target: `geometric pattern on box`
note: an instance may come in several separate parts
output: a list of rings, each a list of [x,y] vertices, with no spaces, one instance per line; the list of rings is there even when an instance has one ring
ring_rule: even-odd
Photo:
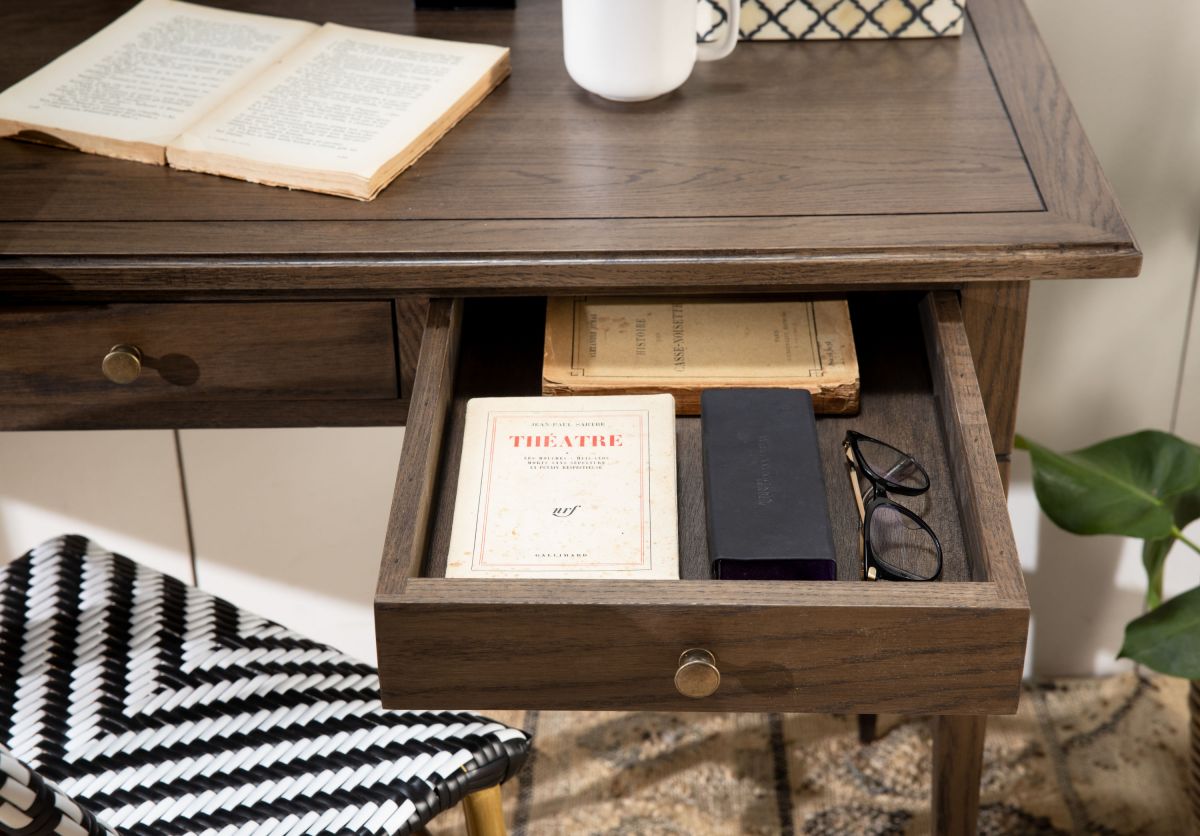
[[[521,767],[531,742],[524,732],[468,712],[400,712],[381,709],[376,669],[189,585],[99,548],[81,536],[67,536],[46,543],[0,569],[0,745],[7,749],[0,757],[0,833],[151,836],[190,834],[230,836],[332,833],[368,835],[410,833],[469,794],[503,782]]]
[[[741,0],[740,40],[802,40],[958,37],[964,29],[966,0]],[[727,15],[720,0],[698,0],[700,19],[698,30],[702,40],[720,40],[726,28]]]

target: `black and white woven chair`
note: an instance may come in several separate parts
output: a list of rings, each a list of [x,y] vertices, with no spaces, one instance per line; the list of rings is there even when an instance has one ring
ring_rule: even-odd
[[[301,834],[407,834],[462,800],[472,834],[504,833],[498,787],[523,763],[530,743],[527,734],[475,714],[393,712],[381,710],[375,669],[175,579],[108,552],[77,535],[48,542],[0,569],[0,834],[84,836],[201,834],[205,836],[289,836]]]

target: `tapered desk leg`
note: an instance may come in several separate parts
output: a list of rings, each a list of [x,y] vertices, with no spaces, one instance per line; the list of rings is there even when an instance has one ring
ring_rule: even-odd
[[[936,716],[934,720],[932,804],[933,836],[973,836],[977,829],[983,748],[987,716]]]
[[[863,745],[867,745],[874,742],[877,731],[877,723],[878,715],[874,714],[861,714],[857,715],[858,725],[858,735],[859,743]]]

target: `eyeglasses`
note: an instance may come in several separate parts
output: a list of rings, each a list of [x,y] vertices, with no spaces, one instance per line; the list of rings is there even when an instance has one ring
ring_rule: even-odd
[[[849,429],[843,443],[861,523],[861,545],[865,578],[870,580],[933,581],[939,578],[942,568],[942,546],[930,526],[914,512],[888,498],[888,492],[916,497],[930,488],[929,476],[922,466],[910,455],[874,438]],[[863,491],[859,474],[867,481],[867,491]]]

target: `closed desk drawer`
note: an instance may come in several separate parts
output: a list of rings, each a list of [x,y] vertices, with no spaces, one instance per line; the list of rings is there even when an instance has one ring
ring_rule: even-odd
[[[342,302],[259,302],[22,307],[0,308],[0,329],[4,347],[0,355],[0,405],[37,405],[52,413],[74,408],[115,426],[140,425],[138,410],[162,408],[183,418],[181,410],[205,404],[390,400],[400,397],[392,303],[385,300]]]
[[[717,581],[709,579],[698,417],[677,418],[681,579],[652,581],[448,579],[444,577],[467,398],[479,395],[536,395],[540,382],[542,300],[437,301],[430,308],[376,599],[376,627],[384,704],[415,709],[440,707],[746,711],[1012,713],[1017,705],[1028,623],[1028,603],[959,303],[953,292],[928,294],[871,294],[850,303],[863,380],[861,414],[818,417],[818,433],[841,580],[834,582]],[[946,557],[942,580],[929,584],[861,580],[857,514],[839,445],[850,427],[911,451],[930,472],[931,489],[920,497],[900,497],[937,530]],[[715,693],[696,699],[681,695],[674,680],[685,650],[708,650],[721,676]]]

